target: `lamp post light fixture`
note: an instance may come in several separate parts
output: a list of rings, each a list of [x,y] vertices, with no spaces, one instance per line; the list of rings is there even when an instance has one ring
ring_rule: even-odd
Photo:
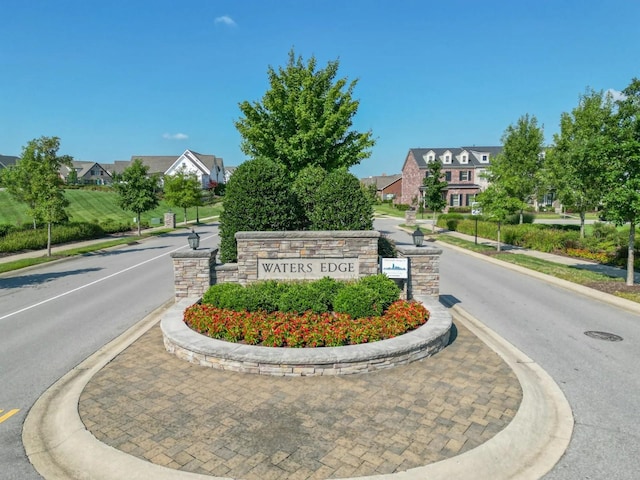
[[[419,247],[423,246],[424,234],[420,229],[419,226],[418,226],[412,235],[414,246]]]
[[[196,250],[199,246],[200,240],[199,236],[192,228],[191,234],[187,237],[189,245],[192,249],[192,250]]]

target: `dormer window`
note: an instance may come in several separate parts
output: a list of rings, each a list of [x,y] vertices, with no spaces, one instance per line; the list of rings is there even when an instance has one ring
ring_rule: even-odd
[[[446,164],[451,164],[451,160],[452,156],[450,151],[447,150],[444,154],[443,157],[443,163]]]
[[[483,154],[481,158],[481,160],[483,163],[487,163],[489,161],[489,157],[488,154]]]

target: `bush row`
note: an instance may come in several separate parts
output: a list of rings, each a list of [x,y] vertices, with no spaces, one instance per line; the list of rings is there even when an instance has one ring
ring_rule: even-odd
[[[275,312],[268,313],[261,310],[256,312],[236,311],[218,308],[207,304],[197,304],[190,307],[185,311],[184,320],[189,327],[198,332],[214,338],[234,342],[273,347],[311,347],[338,346],[373,342],[401,335],[424,324],[428,319],[429,313],[421,304],[404,301],[396,301],[390,305],[383,316],[354,319],[349,314],[315,313],[308,311],[300,315],[295,313]]]
[[[367,276],[355,282],[343,282],[327,277],[318,280],[306,282],[284,282],[270,281],[258,282],[245,287],[235,283],[224,283],[211,286],[203,296],[202,303],[229,310],[254,312],[259,311],[270,313],[275,311],[296,313],[309,311],[317,314],[334,312],[346,314],[353,318],[361,318],[381,315],[389,306],[399,298],[400,290],[394,281],[383,275]]]
[[[558,253],[604,263],[610,263],[624,266],[627,258],[628,229],[618,230],[614,225],[597,222],[593,224],[593,231],[591,235],[581,239],[578,226],[554,226],[538,224],[506,225],[501,225],[501,241],[507,244],[549,253]],[[461,214],[449,214],[441,216],[438,220],[438,226],[469,235],[474,235],[476,231],[476,224],[473,217],[460,218]],[[483,221],[480,216],[477,226],[478,237],[497,240],[497,226],[495,222]]]
[[[104,224],[100,224],[87,222],[71,222],[52,226],[52,244],[60,244],[104,237],[107,233],[113,233],[119,231],[127,231],[131,226],[112,221]],[[47,247],[47,227],[40,227],[36,229],[25,227],[16,227],[5,229],[0,227],[0,233],[7,232],[3,235],[0,235],[0,252],[6,253],[42,249]]]

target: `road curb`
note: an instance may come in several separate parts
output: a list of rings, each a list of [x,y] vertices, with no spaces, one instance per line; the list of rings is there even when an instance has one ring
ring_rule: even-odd
[[[440,245],[494,264],[544,281],[557,286],[622,309],[629,312],[640,315],[640,303],[635,302],[591,288],[536,271],[517,265],[487,256],[480,253],[465,249],[461,247],[444,242],[440,242],[435,240]]]
[[[503,358],[516,374],[523,390],[523,400],[513,421],[494,437],[478,447],[456,457],[399,473],[358,478],[362,480],[402,480],[466,478],[499,480],[516,479],[537,479],[550,470],[560,458],[569,444],[573,427],[571,410],[561,390],[544,370],[518,350],[459,307],[455,305],[451,310],[455,320],[462,323]],[[189,473],[163,467],[127,454],[100,442],[84,427],[78,412],[78,402],[83,389],[93,376],[115,357],[156,324],[164,311],[173,304],[171,300],[81,363],[44,393],[30,410],[23,427],[23,441],[28,458],[40,474],[48,480],[112,480],[126,478],[130,480],[194,480],[231,479]]]

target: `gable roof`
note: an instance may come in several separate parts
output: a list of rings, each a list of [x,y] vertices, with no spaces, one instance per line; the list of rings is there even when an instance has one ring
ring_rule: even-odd
[[[444,168],[461,167],[473,168],[478,167],[485,167],[490,164],[490,160],[502,152],[503,147],[499,146],[470,146],[464,147],[424,148],[411,148],[409,153],[412,153],[417,165],[421,169],[427,169],[427,163],[424,157],[432,151],[437,159],[441,158],[446,152],[450,152],[452,156],[450,163],[442,165]],[[458,160],[463,151],[469,152],[468,163],[462,163]],[[481,157],[485,154],[489,156],[489,163],[481,162]]]
[[[376,190],[382,190],[390,185],[394,183],[402,178],[402,174],[396,174],[392,175],[372,176],[360,179],[360,182],[364,184],[365,186],[374,185],[376,186]]]
[[[0,155],[0,168],[6,168],[10,166],[15,165],[19,157],[14,156],[10,156]]]
[[[89,161],[71,161],[71,168],[65,165],[61,166],[60,172],[64,177],[68,176],[71,169],[76,170],[78,178],[82,178],[88,173],[96,166],[107,173],[109,176],[111,173],[106,167],[109,165],[102,165],[95,162]]]

